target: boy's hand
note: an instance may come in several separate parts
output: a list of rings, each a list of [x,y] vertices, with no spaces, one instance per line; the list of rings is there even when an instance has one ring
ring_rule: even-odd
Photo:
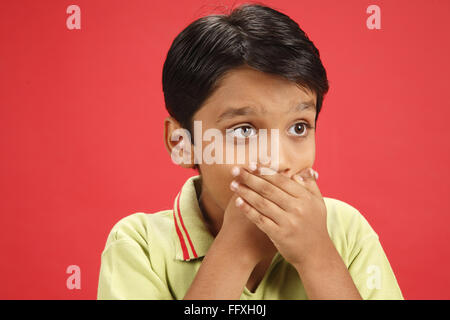
[[[290,263],[295,266],[299,266],[309,259],[315,259],[327,252],[333,245],[327,230],[327,214],[325,204],[316,182],[318,175],[312,168],[305,169],[291,178],[275,172],[271,175],[259,175],[257,170],[252,172],[241,168],[235,178],[236,183],[232,183],[232,188],[243,200],[239,206],[244,215],[270,238],[282,256]]]
[[[264,259],[270,259],[277,251],[274,245],[267,235],[263,232],[253,223],[242,214],[236,204],[237,195],[233,194],[225,211],[223,223],[218,235],[222,239],[228,243],[236,252],[236,258],[238,255],[240,259],[246,258],[251,265],[255,265]]]

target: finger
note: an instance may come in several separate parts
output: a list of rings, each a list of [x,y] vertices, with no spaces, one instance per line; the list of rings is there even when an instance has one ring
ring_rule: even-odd
[[[255,171],[257,176],[267,181],[281,189],[292,196],[298,198],[302,197],[305,193],[304,187],[300,185],[289,177],[279,173],[269,168],[261,168]],[[272,170],[274,172],[268,172]],[[263,174],[260,172],[263,171]]]
[[[272,220],[259,212],[253,207],[240,197],[238,197],[235,203],[237,207],[241,210],[248,219],[252,222],[263,232],[270,237],[275,234],[279,231],[278,225]]]
[[[292,179],[293,180],[302,185],[310,192],[315,195],[318,196],[322,197],[320,190],[317,184],[318,174],[314,169],[310,168],[306,168],[301,171],[293,176]]]
[[[271,201],[284,210],[289,210],[290,208],[289,204],[293,201],[293,197],[277,186],[264,179],[257,175],[251,173],[246,170],[241,168],[238,171],[234,170],[235,179],[239,184],[244,185],[248,187],[252,190],[256,192],[264,198]]]
[[[251,206],[256,210],[271,220],[279,226],[285,214],[284,210],[277,205],[271,201],[263,197],[259,194],[243,184],[238,183],[234,179],[230,185],[231,190],[235,192],[244,200]]]

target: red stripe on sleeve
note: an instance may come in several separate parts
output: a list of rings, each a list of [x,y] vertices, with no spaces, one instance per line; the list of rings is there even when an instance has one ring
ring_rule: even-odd
[[[189,254],[184,239],[180,230],[178,224],[175,214],[175,210],[173,210],[173,214],[175,225],[176,231],[179,238],[183,254],[183,259],[185,260],[189,259]]]
[[[198,256],[195,250],[192,242],[184,224],[181,214],[180,209],[179,203],[181,195],[182,194],[180,194],[177,200],[177,209],[179,218],[184,231],[186,235],[190,245],[195,258],[199,257]]]

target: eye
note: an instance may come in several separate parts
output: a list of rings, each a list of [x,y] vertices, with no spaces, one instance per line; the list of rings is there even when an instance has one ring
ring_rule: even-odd
[[[249,125],[241,125],[241,126],[230,129],[230,133],[234,136],[239,139],[245,139],[250,137],[255,134],[256,134],[256,129]]]
[[[296,136],[304,136],[307,134],[307,130],[312,127],[307,123],[303,122],[302,122],[295,123],[295,124],[289,128],[288,132]]]

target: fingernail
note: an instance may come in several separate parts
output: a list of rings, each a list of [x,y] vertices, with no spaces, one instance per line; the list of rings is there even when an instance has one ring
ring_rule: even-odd
[[[236,191],[238,188],[238,184],[237,182],[233,180],[230,185],[230,189],[233,191]]]
[[[253,172],[254,171],[258,168],[257,167],[256,163],[253,162],[249,164],[249,170]]]
[[[315,171],[311,168],[309,168],[309,170],[310,176],[314,178],[315,176]]]
[[[319,175],[317,171],[315,171],[315,179],[318,180]]]
[[[259,174],[262,175],[273,175],[277,172],[276,171],[270,168],[262,167],[259,170]]]
[[[304,181],[303,177],[302,177],[299,175],[294,175],[294,180],[299,183],[303,183]]]
[[[240,171],[239,167],[235,167],[237,166],[233,167],[231,172],[233,176],[238,176],[240,172]]]
[[[242,205],[244,201],[243,200],[241,197],[238,197],[235,201],[236,206],[238,207]]]

